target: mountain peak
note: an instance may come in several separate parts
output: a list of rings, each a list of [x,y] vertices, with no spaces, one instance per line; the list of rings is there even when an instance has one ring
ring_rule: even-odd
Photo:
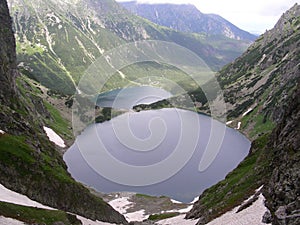
[[[175,30],[183,32],[192,33],[204,33],[210,35],[220,35],[225,36],[229,38],[239,40],[254,41],[256,38],[256,36],[249,33],[240,29],[231,23],[220,16],[209,14],[205,14],[199,11],[195,5],[189,4],[172,4],[168,3],[154,4],[131,2],[123,2],[122,5],[128,10],[135,14],[145,18],[157,24],[168,27]]]

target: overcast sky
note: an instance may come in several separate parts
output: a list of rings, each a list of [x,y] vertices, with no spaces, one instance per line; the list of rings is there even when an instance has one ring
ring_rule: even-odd
[[[241,0],[138,0],[138,2],[147,3],[172,3],[176,4],[189,3],[195,5],[201,12],[206,13],[212,13],[217,14],[221,16],[240,28],[253,33],[259,34],[263,33],[267,29],[271,29],[276,23],[282,14],[296,3],[300,4],[300,0],[249,0],[245,1]],[[120,2],[128,1],[130,0],[116,0]]]

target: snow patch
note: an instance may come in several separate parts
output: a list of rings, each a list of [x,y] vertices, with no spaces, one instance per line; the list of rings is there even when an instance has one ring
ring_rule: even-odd
[[[9,218],[8,218],[1,216],[0,217],[0,224],[11,225],[25,225],[25,223],[21,222],[21,221]]]
[[[111,201],[109,203],[114,209],[125,216],[125,217],[129,222],[134,221],[142,221],[148,218],[148,215],[145,215],[145,210],[141,210],[134,212],[127,213],[127,210],[131,208],[132,207],[134,203],[133,203],[129,201],[129,197],[120,197],[122,198],[118,198]]]
[[[163,225],[172,225],[170,224],[175,225],[195,225],[197,222],[197,220],[188,220],[184,219],[185,215],[184,213],[183,215],[181,215],[171,218],[159,221],[154,224]]]
[[[177,210],[179,209],[175,209],[166,211],[166,213],[170,213],[177,212],[182,214],[185,213],[189,212],[193,207],[193,205],[188,206],[187,208],[181,209]],[[162,211],[162,213],[165,213],[165,211]]]
[[[66,146],[63,139],[50,128],[44,126],[43,128],[47,135],[50,141],[54,143],[58,146],[63,148],[67,147]]]
[[[195,203],[199,200],[199,196],[197,196],[197,198],[196,196],[192,202],[190,202],[191,204]]]
[[[233,121],[229,121],[225,123],[227,124],[225,125],[229,125],[233,123]]]
[[[120,197],[122,198],[115,199],[109,202],[110,205],[117,211],[122,214],[125,214],[130,207],[133,203],[128,201],[129,197]]]
[[[235,129],[239,130],[241,127],[241,122],[238,122],[237,128]]]
[[[123,80],[124,79],[126,78],[126,77],[124,73],[119,70],[117,71]]]
[[[172,203],[177,204],[182,204],[182,202],[172,199],[170,199]]]
[[[0,130],[0,134],[4,134],[6,133],[2,130]]]
[[[192,210],[193,206],[194,205],[191,205],[187,207],[188,208],[178,210],[179,213],[186,213]]]
[[[247,111],[242,114],[242,118],[243,117],[245,116],[253,110],[253,108],[249,108]]]
[[[138,211],[130,213],[124,214],[125,217],[127,221],[131,222],[132,221],[136,221],[140,222],[148,218],[148,215],[145,215],[145,210],[142,210]]]
[[[82,222],[82,225],[115,225],[115,224],[98,221],[95,221],[85,218],[81,216],[77,215],[76,218]]]
[[[288,59],[289,55],[288,52],[281,61],[284,61]]]
[[[1,184],[0,185],[0,201],[16,204],[25,206],[34,207],[45,209],[54,210],[53,208],[43,205],[37,202],[30,199],[26,196],[10,190],[5,187]]]

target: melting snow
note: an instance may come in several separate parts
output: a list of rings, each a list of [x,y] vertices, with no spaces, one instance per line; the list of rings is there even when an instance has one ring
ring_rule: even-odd
[[[185,215],[183,215],[185,214],[181,215],[171,218],[163,220],[156,222],[156,224],[163,225],[195,225],[197,222],[197,220],[188,220],[184,219]]]
[[[188,208],[178,210],[179,213],[186,213],[192,210],[193,206],[194,205],[191,205],[187,207]]]
[[[77,215],[76,217],[82,222],[82,225],[116,225],[114,224],[108,223],[99,221],[95,221],[85,218],[81,216]]]
[[[130,213],[124,214],[125,217],[127,221],[131,222],[132,221],[138,221],[140,222],[148,218],[147,214],[146,216],[145,214],[145,210],[141,210],[139,211],[138,211]]]
[[[0,217],[0,224],[11,225],[24,225],[26,224],[22,222],[14,219],[8,218],[1,216]]]
[[[66,146],[63,139],[50,128],[44,126],[43,128],[47,135],[50,141],[54,143],[58,146],[62,147],[63,148],[67,147]]]
[[[198,201],[199,200],[199,196],[197,196],[197,198],[196,196],[192,202],[191,201],[192,204]]]
[[[110,205],[117,211],[125,216],[125,217],[129,222],[134,221],[142,221],[148,218],[148,215],[145,215],[145,210],[140,210],[135,212],[127,213],[127,211],[133,204],[133,203],[129,201],[129,197],[120,197],[109,202]]]
[[[253,108],[249,108],[247,111],[242,114],[242,117],[246,116],[247,114],[253,110]]]
[[[267,209],[264,204],[264,199],[265,201],[264,195],[260,194],[259,198],[249,207],[245,209],[238,213],[236,213],[239,207],[239,206],[228,212],[224,214],[220,217],[214,220],[207,224],[208,225],[218,225],[222,224],[231,225],[239,225],[243,224],[252,225],[264,225],[266,224],[262,223],[262,218]]]
[[[122,198],[115,199],[109,202],[110,205],[117,211],[122,214],[125,214],[130,207],[133,203],[128,201],[129,197],[120,197]]]
[[[230,121],[226,122],[226,125],[228,125],[232,124],[233,121]]]
[[[182,202],[172,199],[170,199],[172,203],[177,204],[182,204]]]
[[[37,202],[30,199],[26,196],[10,190],[5,187],[1,184],[0,185],[0,201],[11,203],[12,203],[25,206],[36,207],[40,208],[53,210],[53,208],[43,205]]]

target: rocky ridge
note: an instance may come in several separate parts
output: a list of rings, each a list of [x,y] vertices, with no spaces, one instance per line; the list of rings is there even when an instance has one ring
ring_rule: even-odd
[[[225,97],[229,110],[229,116],[235,120],[241,123],[241,128],[250,138],[254,139],[248,156],[236,169],[227,175],[225,179],[207,190],[200,196],[199,201],[195,203],[194,208],[187,214],[187,218],[199,218],[198,224],[204,224],[235,206],[262,184],[264,185],[263,192],[266,198],[266,205],[271,212],[265,214],[264,221],[276,224],[299,224],[299,218],[299,141],[299,100],[300,62],[299,53],[300,45],[299,41],[300,29],[300,6],[296,4],[284,14],[274,28],[263,35],[238,59],[221,70],[218,76],[219,81],[223,88]]]
[[[134,1],[128,2],[122,2],[121,4],[127,9],[131,12],[144,18],[148,19],[153,22],[160,25],[168,27],[175,30],[187,33],[197,33],[211,35],[219,35],[238,40],[254,41],[256,38],[256,36],[249,33],[240,29],[231,23],[220,16],[213,14],[205,14],[200,12],[194,5],[186,4],[156,4],[138,3]]]

